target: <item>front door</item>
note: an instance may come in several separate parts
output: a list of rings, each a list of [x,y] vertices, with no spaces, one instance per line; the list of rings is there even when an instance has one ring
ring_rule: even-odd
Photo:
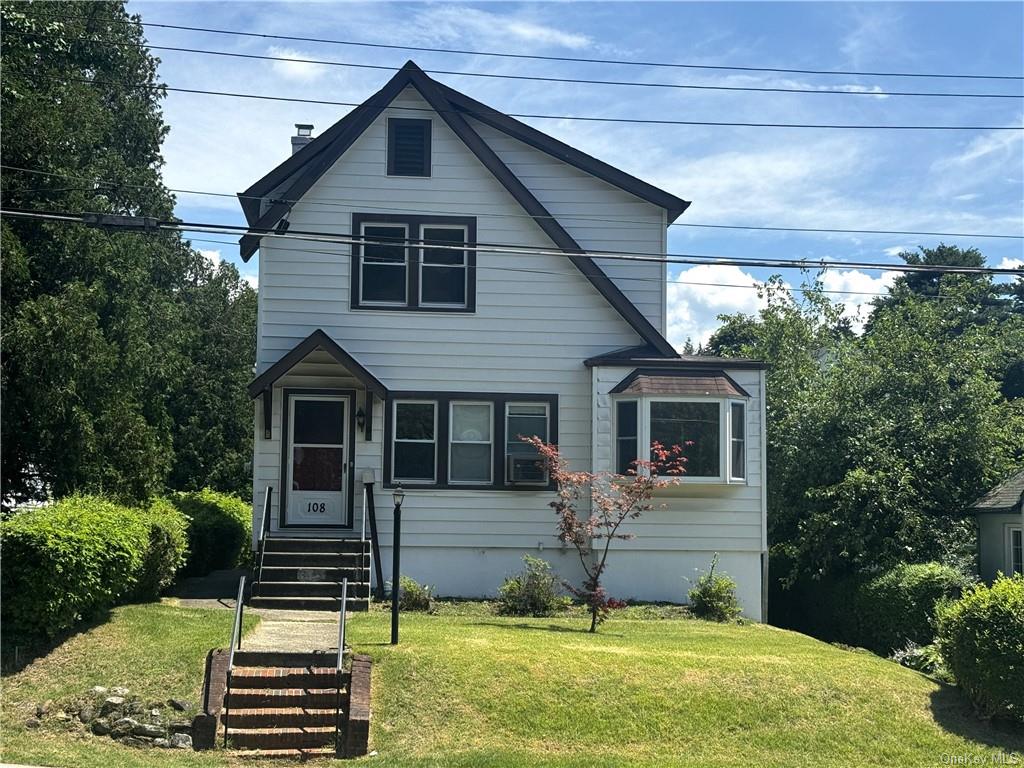
[[[288,398],[288,441],[286,457],[286,499],[283,525],[287,527],[341,527],[349,525],[346,503],[348,496],[348,419],[351,402],[348,396],[328,394],[290,394]]]

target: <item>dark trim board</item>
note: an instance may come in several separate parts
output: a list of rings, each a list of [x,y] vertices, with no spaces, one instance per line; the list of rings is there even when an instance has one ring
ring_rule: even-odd
[[[357,390],[351,389],[311,388],[283,388],[282,393],[282,417],[280,483],[281,488],[278,521],[279,530],[295,529],[318,530],[342,530],[351,531],[354,527],[354,492],[355,418]],[[346,523],[341,525],[316,525],[286,524],[288,484],[289,410],[289,399],[294,395],[331,395],[348,398],[346,446],[348,454],[345,471],[347,475]]]
[[[634,347],[593,356],[584,360],[583,363],[587,368],[600,366],[615,367],[641,367],[660,370],[675,369],[681,370],[686,369],[720,370],[725,369],[750,370],[763,370],[769,368],[765,362],[746,358],[733,358],[717,356],[689,356],[659,357],[646,354],[633,354]]]
[[[508,393],[413,390],[390,392],[384,402],[383,469],[382,488],[394,488],[398,484],[391,480],[393,420],[393,403],[397,400],[437,400],[436,469],[436,483],[411,483],[405,480],[403,487],[407,490],[480,490],[510,492],[555,490],[555,485],[551,482],[541,485],[505,485],[505,405],[509,402],[545,402],[549,408],[549,443],[558,445],[558,395],[549,393]],[[452,401],[484,401],[494,403],[492,472],[493,484],[448,483],[449,408]]]
[[[352,246],[350,261],[350,309],[361,311],[400,311],[473,314],[476,310],[476,272],[477,256],[475,250],[466,251],[466,307],[423,306],[419,304],[419,280],[423,246],[409,243],[408,247],[407,301],[406,305],[360,304],[360,282],[361,271],[357,268],[363,247],[358,244]],[[475,217],[368,213],[353,212],[351,218],[351,230],[353,239],[361,239],[362,224],[402,224],[408,226],[408,240],[418,240],[418,229],[425,224],[461,226],[466,228],[466,246],[475,246],[477,239],[477,222]]]

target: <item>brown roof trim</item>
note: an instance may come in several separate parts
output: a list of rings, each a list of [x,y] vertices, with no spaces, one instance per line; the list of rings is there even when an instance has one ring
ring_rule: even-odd
[[[1014,513],[1021,509],[1021,505],[1024,504],[1024,468],[1012,474],[967,508],[976,513]]]
[[[633,384],[643,379],[679,379],[708,378],[721,379],[726,388],[733,392],[719,393],[715,395],[750,398],[750,394],[723,370],[703,369],[676,370],[660,368],[638,368],[630,373],[610,390],[608,394],[622,394],[631,388]],[[652,390],[649,394],[659,394]],[[636,394],[647,393],[642,390]]]
[[[748,370],[761,370],[769,368],[766,362],[745,358],[732,358],[716,356],[691,356],[678,355],[674,357],[659,357],[649,353],[653,351],[645,347],[632,347],[605,353],[585,359],[582,363],[587,367],[605,366],[610,367],[643,367],[660,370],[718,370],[725,369]]]
[[[648,202],[663,208],[667,211],[669,223],[673,221],[687,209],[691,203],[652,185],[554,138],[540,131],[441,83],[436,83],[439,89],[449,102],[472,117],[514,138]]]
[[[332,339],[321,329],[317,329],[246,386],[250,397],[255,398],[270,387],[311,352],[317,349],[322,349],[344,367],[369,390],[383,399],[387,394],[387,389],[384,384]]]
[[[347,149],[404,87],[411,84],[480,161],[516,200],[559,249],[569,254],[569,260],[589,281],[645,342],[666,358],[677,355],[672,346],[612,281],[505,164],[442,93],[438,85],[410,60],[365,106],[373,104],[354,119],[318,154],[311,154],[307,165],[283,195],[288,200],[297,201]],[[263,229],[272,228],[294,203],[276,201],[251,227]],[[260,235],[246,235],[240,241],[242,260],[247,261],[259,246]],[[326,139],[332,128],[290,159],[298,158],[304,151]],[[277,173],[277,168],[252,188]]]

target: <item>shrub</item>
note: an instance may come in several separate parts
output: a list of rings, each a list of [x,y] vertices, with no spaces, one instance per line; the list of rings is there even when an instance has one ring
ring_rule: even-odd
[[[205,489],[200,491],[174,494],[166,499],[189,519],[188,534],[188,545],[189,553],[184,571],[186,575],[203,576],[214,570],[237,567],[246,565],[251,557],[252,509],[250,504],[234,496]]]
[[[938,642],[943,658],[958,684],[971,700],[982,716],[1002,715],[1024,722],[1024,577],[1019,574],[1011,578],[1000,576],[991,587],[981,584],[967,590],[961,600],[941,605],[938,612]]]
[[[945,682],[953,682],[952,677],[945,665],[938,644],[920,646],[910,640],[904,648],[894,651],[890,657],[894,661],[903,666],[918,671]]]
[[[714,574],[718,559],[717,552],[712,559],[709,571],[699,575],[693,587],[688,594],[690,608],[694,615],[700,618],[722,622],[734,620],[741,614],[741,607],[736,596],[736,582],[726,574]]]
[[[430,611],[433,599],[432,587],[420,584],[412,578],[405,576],[400,576],[399,608],[403,611]]]
[[[882,655],[887,655],[910,642],[920,646],[932,644],[935,634],[934,617],[937,604],[941,601],[959,598],[972,581],[955,569],[938,563],[901,564],[861,584],[857,590],[853,610],[856,615],[857,635],[851,641]]]
[[[44,636],[53,637],[77,623],[111,607],[135,592],[141,580],[148,555],[152,528],[138,511],[93,496],[72,496],[52,505],[16,514],[0,524],[4,560],[0,580],[3,595],[2,619],[5,635],[28,638]]]
[[[528,554],[523,557],[525,567],[523,571],[505,580],[498,591],[497,609],[500,615],[543,617],[553,615],[562,604],[558,592],[558,578],[552,573],[550,564],[546,561]]]
[[[141,599],[154,599],[167,587],[173,583],[177,571],[183,567],[187,559],[188,547],[188,519],[166,499],[157,499],[142,513],[144,521],[149,525],[149,544],[139,581],[136,587],[135,596]]]

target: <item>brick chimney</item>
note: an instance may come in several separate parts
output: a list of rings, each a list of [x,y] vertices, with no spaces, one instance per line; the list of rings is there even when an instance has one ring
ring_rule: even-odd
[[[291,146],[293,155],[313,140],[312,133],[314,126],[311,124],[294,124],[297,132],[296,135],[291,137]]]

